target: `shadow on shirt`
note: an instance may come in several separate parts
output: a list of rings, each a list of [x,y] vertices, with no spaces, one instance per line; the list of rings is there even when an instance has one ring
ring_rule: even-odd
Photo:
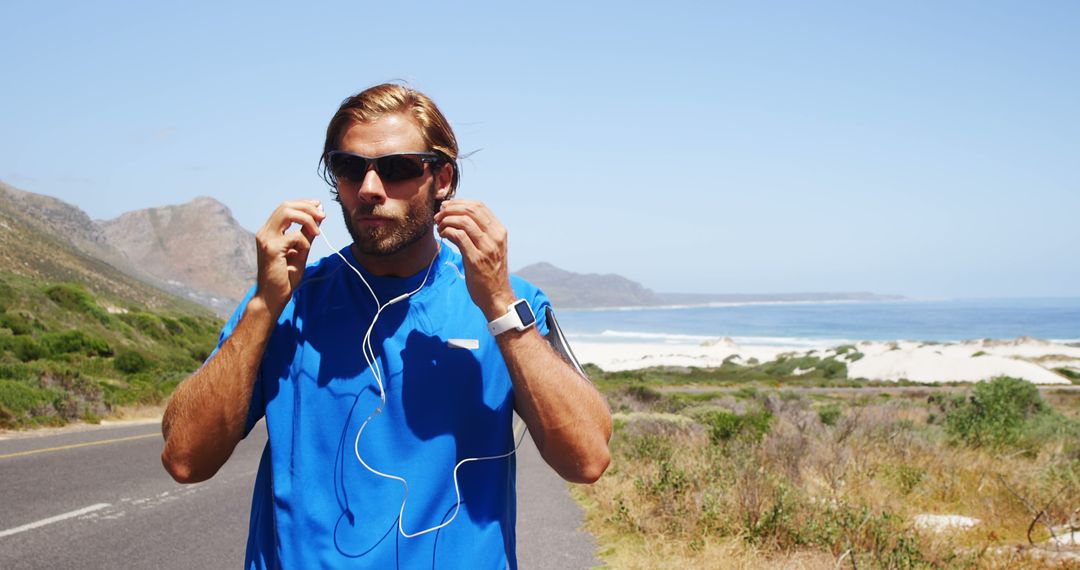
[[[471,350],[448,347],[446,339],[412,330],[400,352],[402,370],[384,370],[384,382],[388,400],[399,398],[405,426],[422,443],[452,434],[456,451],[455,463],[467,458],[500,455],[510,451],[513,445],[511,428],[513,400],[508,375],[488,373],[487,395],[480,363]],[[443,533],[454,525],[470,523],[479,527],[494,523],[500,525],[505,556],[510,558],[513,547],[513,473],[506,458],[465,463],[457,472],[461,494],[461,510],[449,527],[428,534],[432,541],[405,538],[397,531],[398,517],[368,545],[359,545],[349,538],[355,525],[372,524],[361,517],[359,521],[349,499],[349,494],[366,492],[345,476],[345,462],[356,462],[353,445],[358,427],[371,411],[359,402],[371,402],[370,393],[378,398],[377,388],[373,385],[355,395],[344,423],[335,456],[334,485],[341,511],[334,528],[334,543],[340,554],[350,558],[363,558],[393,536],[399,564],[401,550],[430,544],[433,566]],[[423,490],[410,480],[410,503],[403,526],[406,532],[413,533],[450,520],[455,510],[452,474],[453,464],[428,466],[447,475],[436,484],[449,490],[445,513],[439,523],[409,519],[409,512],[422,512],[429,509],[411,508]],[[334,377],[358,376],[368,366],[361,356],[358,370],[333,369]],[[472,548],[481,548],[491,553],[489,544],[470,544]],[[393,330],[399,322],[384,328],[381,318],[378,329]],[[462,554],[461,544],[456,544],[454,550]],[[389,421],[377,416],[372,422]],[[351,359],[350,367],[356,367],[356,359]]]

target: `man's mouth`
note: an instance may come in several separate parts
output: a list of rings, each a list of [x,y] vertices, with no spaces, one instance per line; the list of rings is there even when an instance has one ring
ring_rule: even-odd
[[[394,222],[393,218],[371,214],[354,215],[354,219],[360,226],[380,226],[389,224]]]

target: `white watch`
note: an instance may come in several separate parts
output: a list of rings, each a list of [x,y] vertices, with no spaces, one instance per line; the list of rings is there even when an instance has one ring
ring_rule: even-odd
[[[512,329],[522,331],[530,327],[535,325],[535,316],[532,309],[527,300],[523,299],[519,299],[507,307],[507,313],[489,322],[488,327],[490,333],[495,336]]]

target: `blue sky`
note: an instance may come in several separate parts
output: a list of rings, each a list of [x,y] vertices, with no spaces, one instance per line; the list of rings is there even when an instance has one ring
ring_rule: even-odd
[[[924,297],[1080,296],[1080,34],[1080,4],[1072,2],[954,2],[478,3],[243,3],[29,2],[10,0],[1,4],[0,115],[0,180],[26,190],[57,196],[100,218],[211,194],[229,206],[242,225],[255,231],[282,199],[329,196],[315,169],[327,121],[343,98],[374,83],[401,78],[432,96],[453,123],[463,151],[481,150],[464,162],[460,196],[485,200],[510,229],[512,268],[543,260],[577,272],[620,273],[659,291],[716,292],[872,291]],[[336,218],[324,227],[333,241],[347,243],[345,227]]]

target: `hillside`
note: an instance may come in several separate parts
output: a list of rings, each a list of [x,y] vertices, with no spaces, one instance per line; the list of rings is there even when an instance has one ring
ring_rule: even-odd
[[[201,365],[213,348],[222,322],[205,311],[151,310],[128,301],[118,308],[115,297],[108,301],[87,291],[82,285],[69,282],[53,282],[0,271],[0,428],[59,425],[75,419],[93,421],[126,405],[158,405],[182,379]]]
[[[79,209],[54,198],[20,191],[0,183],[0,428],[58,425],[73,419],[93,420],[126,405],[159,404],[179,382],[203,362],[215,344],[222,322],[206,308],[175,296],[127,273],[137,273],[121,252],[111,246],[104,232]]]
[[[194,303],[182,300],[154,286],[152,281],[126,261],[124,255],[109,244],[104,232],[80,209],[55,198],[21,191],[0,182],[0,267],[6,272],[41,282],[79,282],[104,303],[121,307],[131,304],[155,310],[169,310],[201,314],[207,312]]]

